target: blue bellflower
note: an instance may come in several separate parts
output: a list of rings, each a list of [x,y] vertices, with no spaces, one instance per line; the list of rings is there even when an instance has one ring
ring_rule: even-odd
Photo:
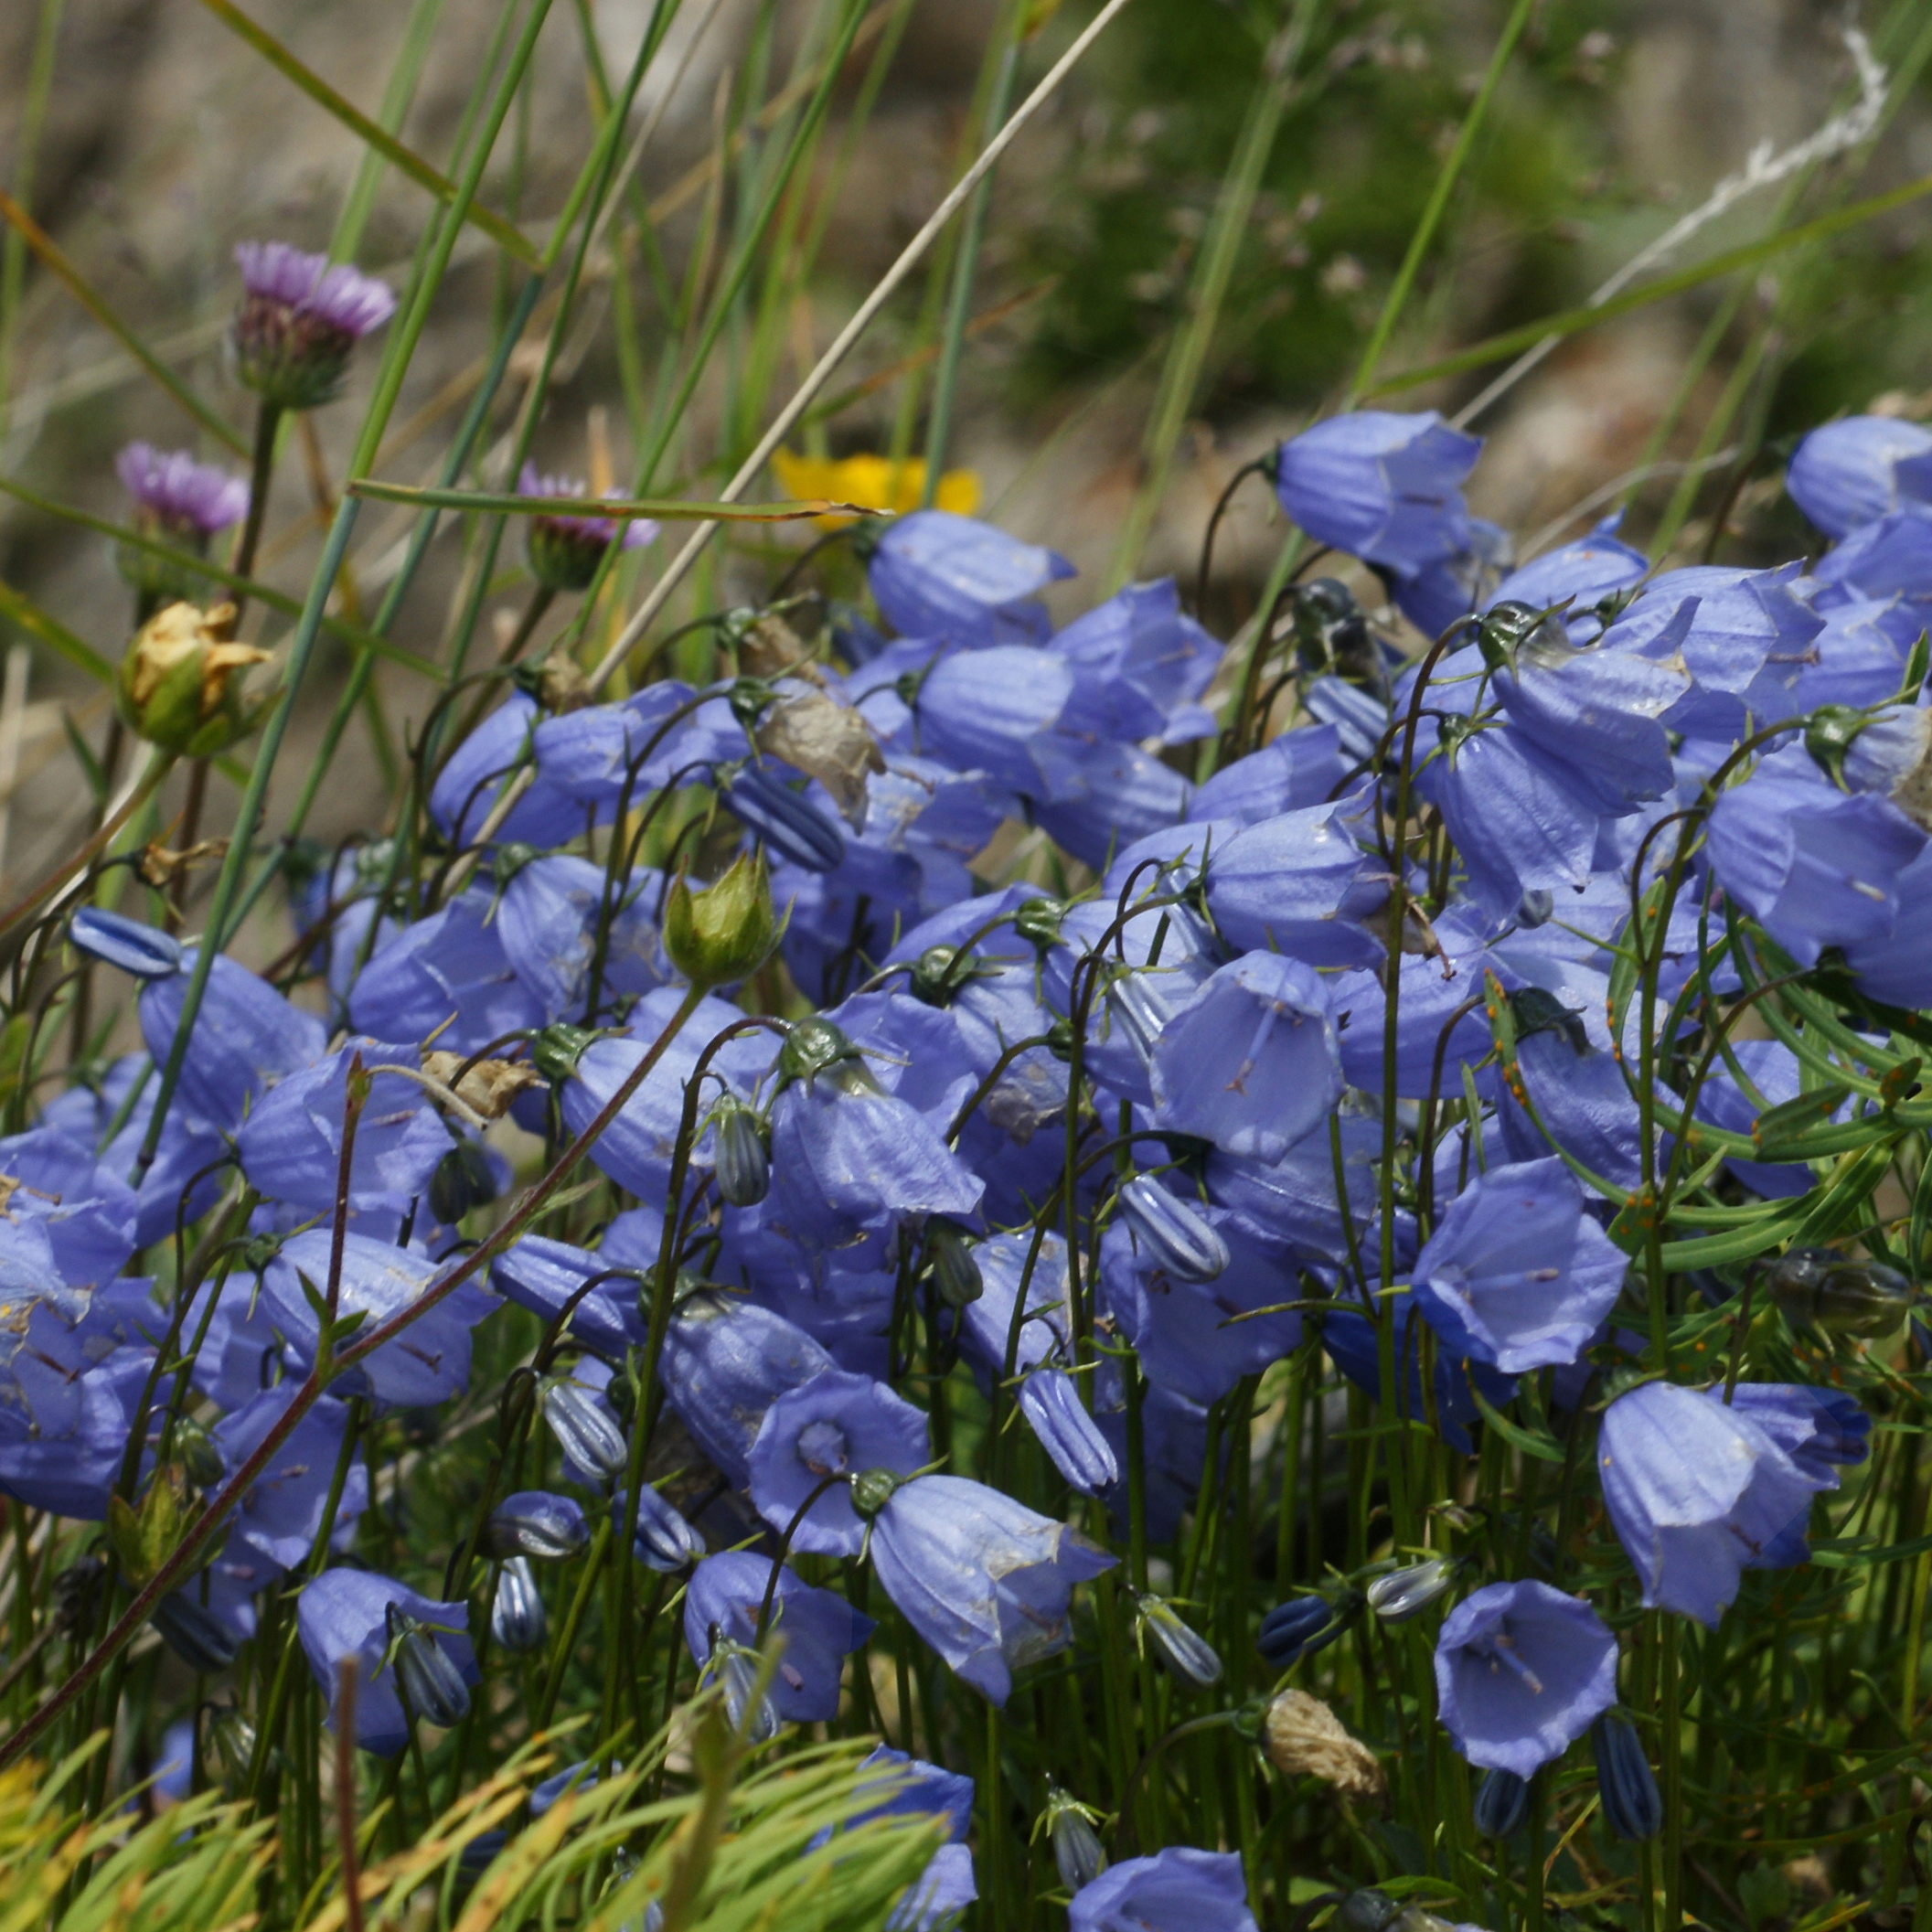
[[[247,1545],[280,1570],[293,1570],[308,1560],[320,1539],[340,1547],[352,1534],[356,1520],[369,1507],[368,1468],[358,1447],[351,1458],[333,1524],[325,1522],[327,1502],[349,1425],[347,1404],[325,1395],[303,1416],[244,1497],[234,1516],[231,1540]],[[264,1392],[213,1425],[212,1439],[230,1475],[243,1464],[286,1414],[298,1390],[292,1381]]]
[[[1617,1701],[1617,1638],[1589,1605],[1539,1581],[1490,1584],[1472,1594],[1445,1618],[1434,1657],[1440,1716],[1458,1748],[1470,1764],[1527,1778],[1556,1758]]]
[[[1489,1169],[1451,1202],[1414,1266],[1412,1296],[1451,1354],[1484,1361],[1510,1375],[1572,1362],[1591,1342],[1617,1299],[1628,1259],[1585,1212],[1581,1188],[1558,1156]]]
[[[783,1632],[787,1642],[767,1693],[773,1708],[784,1722],[827,1723],[838,1715],[844,1659],[862,1647],[877,1626],[834,1592],[808,1585],[787,1566],[781,1566],[774,1592],[771,1628]],[[689,1578],[683,1614],[687,1645],[700,1666],[711,1660],[717,1643],[727,1642],[749,1650],[755,1647],[761,1609],[773,1579],[773,1560],[751,1552],[730,1552],[706,1558]]]
[[[475,887],[436,913],[408,926],[373,955],[348,995],[349,1021],[359,1031],[422,1043],[434,1035],[438,1048],[467,1053],[477,1051],[511,1032],[540,1027],[548,1018],[541,1005],[523,986],[506,955],[491,913],[490,894]]]
[[[927,509],[897,518],[884,528],[867,567],[870,587],[882,614],[903,637],[945,639],[971,648],[1007,643],[1044,643],[1051,630],[1050,620],[1037,597],[1050,583],[1074,575],[1073,566],[1054,551],[1022,542],[988,524],[945,511]]]
[[[1184,1846],[1169,1846],[1152,1854],[1123,1860],[1079,1888],[1068,1907],[1069,1932],[1256,1932],[1256,1922],[1250,1909],[1242,1860],[1237,1853],[1216,1853]]]
[[[357,1745],[381,1756],[395,1756],[409,1745],[411,1714],[435,1720],[438,1713],[421,1708],[407,1712],[390,1648],[395,1630],[392,1609],[415,1621],[464,1685],[481,1681],[467,1628],[468,1605],[434,1601],[384,1575],[353,1569],[326,1569],[304,1588],[298,1603],[298,1630],[312,1672],[328,1703],[333,1729],[340,1687],[338,1665],[351,1656],[358,1665],[355,1715]]]
[[[1070,1642],[1070,1605],[1073,1586],[1115,1566],[1115,1561],[1068,1525],[1036,1514],[1000,1492],[964,1478],[932,1474],[897,1486],[872,1523],[870,1545],[873,1565],[887,1594],[920,1635],[960,1677],[1002,1708],[1010,1695],[1014,1670],[1057,1653]]]
[[[1614,1401],[1605,1413],[1598,1445],[1599,1470],[1611,1522],[1637,1571],[1647,1607],[1665,1607],[1715,1628],[1738,1590],[1743,1570],[1779,1546],[1779,1539],[1794,1525],[1806,1522],[1813,1492],[1836,1485],[1836,1478],[1804,1469],[1749,1409],[1724,1404],[1722,1388],[1709,1394],[1666,1382],[1640,1384]]]
[[[766,1521],[779,1532],[792,1532],[792,1548],[817,1554],[857,1556],[864,1547],[865,1527],[852,1509],[849,1478],[880,1467],[908,1477],[931,1458],[926,1415],[882,1382],[833,1369],[776,1398],[765,1414],[749,1457],[752,1500]],[[800,1520],[799,1511],[827,1479],[831,1481]]]
[[[1932,430],[1902,419],[1861,414],[1824,425],[1804,436],[1787,468],[1786,487],[1792,498],[1819,528],[1836,539],[1895,510],[1905,501],[1932,502]]]
[[[1241,950],[1282,952],[1317,967],[1374,966],[1382,958],[1382,945],[1358,923],[1378,910],[1387,898],[1387,876],[1349,831],[1361,807],[1346,801],[1297,809],[1247,827],[1213,850],[1208,860],[1206,899],[1216,930],[1229,945]]]

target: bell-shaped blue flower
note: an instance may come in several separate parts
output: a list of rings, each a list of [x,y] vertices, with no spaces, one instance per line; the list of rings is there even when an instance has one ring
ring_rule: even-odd
[[[607,883],[606,869],[572,855],[550,855],[534,859],[518,867],[503,890],[495,913],[498,938],[510,967],[549,1019],[582,1019]],[[640,996],[670,983],[678,977],[664,951],[652,916],[662,875],[646,867],[619,881],[606,934],[598,997],[605,1004],[621,995]]]
[[[333,1547],[345,1545],[370,1499],[368,1470],[359,1447],[351,1458],[333,1524],[325,1522],[327,1502],[349,1425],[347,1404],[325,1395],[303,1416],[246,1494],[235,1515],[231,1540],[244,1543],[282,1570],[294,1570],[307,1561],[324,1533]],[[229,1473],[240,1468],[286,1414],[297,1392],[291,1381],[262,1393],[235,1413],[216,1423],[210,1434]]]
[[[1359,923],[1387,900],[1387,875],[1349,830],[1361,807],[1346,801],[1296,809],[1250,827],[1212,851],[1207,865],[1207,903],[1217,931],[1230,945],[1244,951],[1279,951],[1316,966],[1373,966],[1382,958],[1382,944]]]
[[[236,1136],[244,1173],[262,1195],[315,1214],[332,1213],[336,1203],[350,1064],[358,1055],[365,1073],[384,1065],[417,1067],[418,1050],[356,1038],[312,1065],[285,1077],[256,1105]],[[360,1212],[390,1202],[406,1203],[422,1193],[452,1144],[449,1130],[428,1105],[424,1088],[400,1073],[374,1073],[357,1126],[349,1186],[350,1209]]]
[[[357,1660],[356,1745],[379,1756],[394,1756],[407,1746],[414,1716],[438,1721],[436,1711],[406,1708],[393,1648],[400,1616],[422,1627],[420,1634],[442,1652],[445,1665],[461,1684],[472,1686],[481,1681],[467,1628],[468,1605],[431,1600],[386,1575],[335,1567],[325,1571],[304,1588],[298,1603],[298,1630],[313,1675],[327,1701],[333,1729],[340,1689],[339,1664],[348,1657]]]
[[[1051,640],[1049,650],[1073,667],[1076,678],[1075,692],[1061,720],[1061,729],[1103,740],[1180,743],[1213,733],[1215,719],[1197,702],[1212,684],[1224,648],[1180,608],[1178,588],[1171,577],[1155,582],[1130,585],[1069,624]]]
[[[1286,514],[1314,539],[1405,578],[1468,546],[1469,519],[1460,489],[1482,451],[1481,440],[1450,429],[1438,413],[1404,414],[1380,411],[1361,411],[1327,419],[1283,444],[1277,459],[1276,491]]]
[[[1905,501],[1932,502],[1932,430],[1901,418],[1859,415],[1825,424],[1802,438],[1786,472],[1786,490],[1814,524],[1835,539],[1898,509]]]
[[[791,1723],[827,1723],[838,1715],[844,1659],[863,1646],[877,1625],[832,1591],[808,1585],[786,1565],[778,1569],[770,1628],[781,1631],[787,1639],[767,1694],[779,1718]],[[729,1552],[704,1559],[690,1577],[683,1612],[686,1639],[692,1657],[701,1665],[710,1660],[717,1644],[727,1643],[750,1650],[755,1646],[761,1610],[773,1578],[773,1560],[751,1552]]]
[[[1836,1480],[1804,1470],[1748,1409],[1724,1404],[1722,1388],[1709,1394],[1663,1381],[1640,1384],[1616,1399],[1605,1413],[1598,1443],[1599,1473],[1612,1525],[1637,1571],[1646,1606],[1667,1608],[1716,1628],[1738,1589],[1743,1570],[1777,1545],[1782,1533],[1808,1518],[1811,1495]]]
[[[615,1264],[592,1251],[545,1237],[526,1235],[491,1265],[491,1283],[499,1294],[548,1321],[557,1319],[582,1284]],[[578,1299],[570,1318],[570,1333],[607,1360],[622,1361],[626,1349],[646,1347],[649,1329],[638,1311],[637,1282],[621,1275],[591,1288]]]
[[[349,1019],[358,1031],[421,1043],[434,1035],[437,1047],[469,1054],[514,1031],[540,1027],[548,1017],[539,1002],[522,985],[506,955],[493,918],[490,893],[475,887],[436,913],[411,924],[374,954],[349,993]]]
[[[1795,746],[1762,760],[1748,780],[1724,792],[1707,822],[1711,863],[1722,885],[1800,966],[1813,966],[1824,946],[1881,942],[1890,936],[1899,913],[1899,876],[1926,848],[1927,835],[1890,802],[1869,794],[1844,794],[1828,783],[1802,747]]]
[[[1220,768],[1192,793],[1187,816],[1195,822],[1223,818],[1243,827],[1329,801],[1348,775],[1337,726],[1316,723],[1284,731],[1260,749]]]
[[[47,1125],[0,1140],[0,1183],[14,1182],[5,1212],[16,1220],[32,1220],[46,1237],[53,1268],[66,1287],[76,1289],[104,1287],[119,1275],[133,1253],[138,1239],[139,1202],[136,1194],[108,1165],[96,1161],[91,1138],[84,1145],[57,1125]]]
[[[1045,795],[1035,800],[1032,813],[1035,822],[1083,862],[1099,870],[1110,864],[1124,844],[1177,825],[1186,815],[1191,789],[1184,778],[1158,758],[1135,743],[1084,741],[1062,731],[1036,739],[1030,750],[1045,778]]]
[[[918,751],[962,771],[978,771],[1014,792],[1035,797],[1049,791],[1049,780],[1038,756],[1074,693],[1075,677],[1072,667],[1052,654],[1018,645],[998,645],[983,651],[952,651],[940,656],[921,680],[915,703]]]
[[[898,518],[884,528],[868,563],[869,582],[881,612],[903,637],[938,638],[972,648],[1009,643],[1044,643],[1051,626],[1038,594],[1051,582],[1074,575],[1073,566],[1052,550],[1021,542],[986,522],[930,508]]]
[[[408,1329],[369,1355],[336,1385],[348,1393],[367,1393],[385,1407],[431,1406],[448,1400],[467,1385],[473,1329],[497,1306],[492,1294],[466,1281]],[[334,1230],[319,1226],[292,1236],[262,1271],[262,1300],[294,1355],[305,1366],[315,1361],[321,1318],[304,1290],[304,1280],[318,1297],[326,1293]],[[421,1299],[441,1271],[436,1264],[409,1250],[350,1232],[346,1236],[337,1308],[345,1315],[366,1310],[370,1329]]]
[[[1587,535],[1546,552],[1510,572],[1499,585],[1485,608],[1513,602],[1542,610],[1566,605],[1562,616],[1572,641],[1580,646],[1592,642],[1606,627],[1597,607],[1641,582],[1650,571],[1649,558],[1616,537],[1623,517],[1620,511],[1600,521]]]
[[[430,813],[439,829],[454,846],[474,844],[516,770],[532,762],[532,734],[539,715],[535,699],[518,690],[480,723],[451,754],[435,779],[430,800]],[[577,801],[538,774],[492,836],[498,842],[517,842],[544,849],[561,845],[583,830],[585,815]]]
[[[1326,1120],[1342,1092],[1340,1046],[1327,988],[1312,968],[1298,960],[1266,952],[1251,952],[1219,970],[1184,999],[1162,1030],[1153,1055],[1152,1078],[1158,1128],[1205,1139],[1226,1153],[1274,1163]]]
[[[1616,1638],[1590,1605],[1539,1581],[1489,1585],[1473,1593],[1451,1612],[1442,1626],[1434,1657],[1440,1716],[1458,1748],[1470,1764],[1527,1778],[1563,1754],[1616,1701],[1618,1650]]]
[[[1617,1301],[1628,1260],[1585,1210],[1582,1189],[1560,1158],[1555,1157],[1491,1168],[1451,1202],[1413,1268],[1412,1296],[1453,1356],[1482,1361],[1511,1375],[1571,1362],[1588,1346]]]
[[[1074,1894],[1068,1909],[1069,1932],[1256,1932],[1256,1922],[1249,1907],[1243,1863],[1238,1853],[1216,1853],[1184,1846],[1168,1846],[1152,1854],[1127,1859],[1112,1865]]]
[[[863,1548],[866,1528],[851,1507],[849,1478],[880,1467],[908,1477],[931,1458],[926,1416],[884,1383],[834,1369],[779,1396],[764,1414],[749,1457],[751,1498],[762,1516],[780,1533],[792,1530],[792,1548],[826,1555],[858,1555]],[[800,1521],[798,1512],[829,1481]]]
[[[1115,1560],[1069,1526],[1034,1513],[1001,1492],[964,1478],[932,1474],[895,1487],[872,1522],[870,1547],[874,1568],[886,1593],[916,1630],[959,1676],[1003,1708],[1010,1693],[1014,1670],[1057,1653],[1070,1641],[1070,1608],[1073,1587],[1115,1566]]]
[[[1472,1382],[1492,1405],[1500,1406],[1514,1397],[1515,1379],[1473,1358],[1460,1362],[1445,1349],[1438,1350],[1433,1382],[1434,1412],[1444,1441],[1463,1456],[1472,1453],[1468,1427],[1480,1415],[1471,1394]],[[1339,1307],[1321,1315],[1322,1346],[1347,1376],[1379,1403],[1382,1391],[1379,1337],[1374,1324],[1356,1308]],[[1426,1421],[1429,1412],[1424,1397],[1421,1350],[1424,1325],[1414,1306],[1397,1303],[1394,1317],[1398,1412],[1407,1420]]]
[[[533,745],[538,769],[545,784],[574,801],[580,809],[579,830],[586,809],[604,824],[613,817],[628,786],[632,799],[641,804],[683,772],[683,783],[693,782],[692,767],[742,757],[751,746],[724,696],[700,703],[674,723],[673,715],[692,703],[694,688],[673,678],[647,684],[621,702],[591,706],[541,720],[534,726]]]

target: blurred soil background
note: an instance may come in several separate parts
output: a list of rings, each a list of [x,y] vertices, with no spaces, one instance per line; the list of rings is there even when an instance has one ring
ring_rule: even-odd
[[[1067,616],[1126,575],[1193,574],[1209,507],[1240,465],[1340,398],[1510,9],[1499,0],[1136,1],[997,176],[948,460],[979,474],[986,516],[1070,555],[1083,574],[1059,592]],[[1663,267],[1674,269],[1932,171],[1924,0],[1866,0],[1863,17],[1811,0],[1544,0],[1535,7],[1381,368],[1390,374],[1576,304],[1766,144],[1798,142],[1861,97],[1844,23],[1861,24],[1893,77],[1876,138],[1742,200]],[[1664,526],[1676,560],[1778,561],[1815,540],[1777,494],[1784,437],[1844,410],[1932,414],[1932,198],[1571,339],[1474,424],[1490,439],[1471,497],[1527,550],[1574,534],[1623,493],[1637,541]],[[222,355],[242,239],[327,246],[363,155],[353,135],[262,61],[202,0],[7,0],[0,7],[0,178],[123,320],[243,436],[251,412]],[[658,261],[630,244],[595,258],[593,295],[547,400],[538,450],[547,469],[628,480],[668,331],[661,289],[704,273],[714,223],[730,229],[749,155],[720,142],[793,80],[808,0],[686,0],[633,123],[657,117],[638,177]],[[976,140],[1003,0],[885,0],[852,58],[814,183],[828,225],[809,285],[750,294],[788,302],[785,366],[699,386],[673,486],[701,495],[716,485],[945,190]],[[48,620],[117,659],[132,606],[107,539],[12,497],[0,502],[0,576],[16,619],[0,723],[0,853],[16,888],[78,840],[91,806],[67,727],[101,744],[108,698],[48,644]],[[16,237],[6,243],[0,479],[108,518],[126,515],[112,461],[131,437],[228,458]],[[648,0],[558,0],[482,197],[540,238],[589,149],[597,69],[621,76],[643,34]],[[495,249],[471,230],[436,308],[379,467],[395,481],[427,480],[511,283]],[[819,455],[922,449],[931,396],[918,351],[934,338],[942,284],[916,274],[848,369],[861,392],[800,442]],[[241,11],[366,112],[377,113],[412,12],[401,0],[241,0]],[[355,389],[290,437],[272,495],[262,575],[299,596],[359,416]],[[351,731],[310,830],[326,843],[370,827],[429,684],[392,664],[379,677],[383,715]],[[440,167],[501,15],[496,0],[443,0],[401,140]],[[1265,86],[1279,115],[1190,379],[1173,394],[1173,345],[1201,317],[1201,288],[1230,168]],[[1251,614],[1283,530],[1263,483],[1249,483],[1222,527],[1206,616],[1222,635]],[[410,651],[438,656],[462,572],[461,526],[450,518],[393,634]],[[386,171],[357,259],[400,277],[429,207],[421,189]],[[268,826],[298,781],[348,659],[329,647],[278,772]],[[368,601],[392,565],[402,518],[372,506],[360,523],[349,592]],[[1022,90],[1093,11],[1067,0],[1020,57]],[[1458,409],[1501,364],[1403,391],[1388,407]],[[740,550],[740,592],[770,581],[770,544],[791,535]],[[492,603],[499,630],[523,604],[528,582],[507,569]],[[1171,461],[1148,425],[1164,395],[1173,427]],[[250,632],[272,646],[287,620],[256,610]],[[220,831],[234,795],[217,781],[207,828]],[[521,396],[511,383],[492,428],[501,437]]]

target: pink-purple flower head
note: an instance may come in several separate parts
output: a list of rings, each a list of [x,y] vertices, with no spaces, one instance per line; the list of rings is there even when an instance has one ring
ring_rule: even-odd
[[[331,265],[325,255],[305,253],[282,242],[243,242],[234,251],[245,289],[232,333],[241,379],[271,403],[283,409],[306,410],[330,400],[339,392],[350,354],[358,341],[386,325],[395,313],[398,298],[387,285],[347,264]]]
[[[588,586],[613,542],[626,550],[643,548],[657,539],[661,528],[655,520],[566,514],[532,516],[528,535],[528,550],[531,569],[540,583],[554,591],[582,591]],[[588,494],[587,486],[574,477],[544,475],[527,461],[518,475],[518,490],[523,496],[581,499]]]
[[[164,452],[138,440],[123,448],[116,459],[116,473],[136,507],[141,528],[189,541],[198,549],[208,538],[239,521],[248,508],[247,485],[216,465],[198,463],[187,451]]]

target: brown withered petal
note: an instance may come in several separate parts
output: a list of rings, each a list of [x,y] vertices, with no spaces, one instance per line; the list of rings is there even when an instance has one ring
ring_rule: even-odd
[[[587,676],[573,659],[562,653],[555,653],[544,659],[538,669],[537,694],[540,705],[550,713],[560,715],[582,709],[593,700]]]
[[[268,661],[271,654],[256,647],[227,642],[210,643],[202,664],[200,708],[203,719],[211,717],[221,705],[229,678],[237,672],[257,664]]]
[[[856,829],[862,826],[867,797],[867,774],[885,772],[885,760],[868,720],[858,711],[823,696],[808,695],[789,699],[770,711],[757,729],[756,739],[760,751],[790,763],[822,783],[849,824]]]
[[[738,663],[742,674],[769,679],[797,671],[813,675],[805,662],[809,656],[808,646],[782,616],[767,614],[750,624],[740,643]]]
[[[472,1065],[452,1090],[479,1115],[492,1120],[504,1116],[518,1094],[544,1084],[543,1077],[528,1062],[486,1059]],[[446,1086],[453,1084],[454,1077],[469,1056],[451,1051],[434,1050],[423,1054],[423,1072]]]
[[[155,842],[144,848],[135,860],[134,869],[143,882],[157,890],[166,890],[182,874],[200,864],[226,857],[229,842],[225,838],[200,841],[182,850],[170,849]]]
[[[1379,1761],[1365,1745],[1350,1735],[1324,1702],[1297,1690],[1287,1690],[1276,1696],[1269,1706],[1263,1726],[1263,1743],[1270,1762],[1286,1777],[1314,1776],[1330,1784],[1346,1799],[1382,1800],[1386,1797],[1386,1777]]]

